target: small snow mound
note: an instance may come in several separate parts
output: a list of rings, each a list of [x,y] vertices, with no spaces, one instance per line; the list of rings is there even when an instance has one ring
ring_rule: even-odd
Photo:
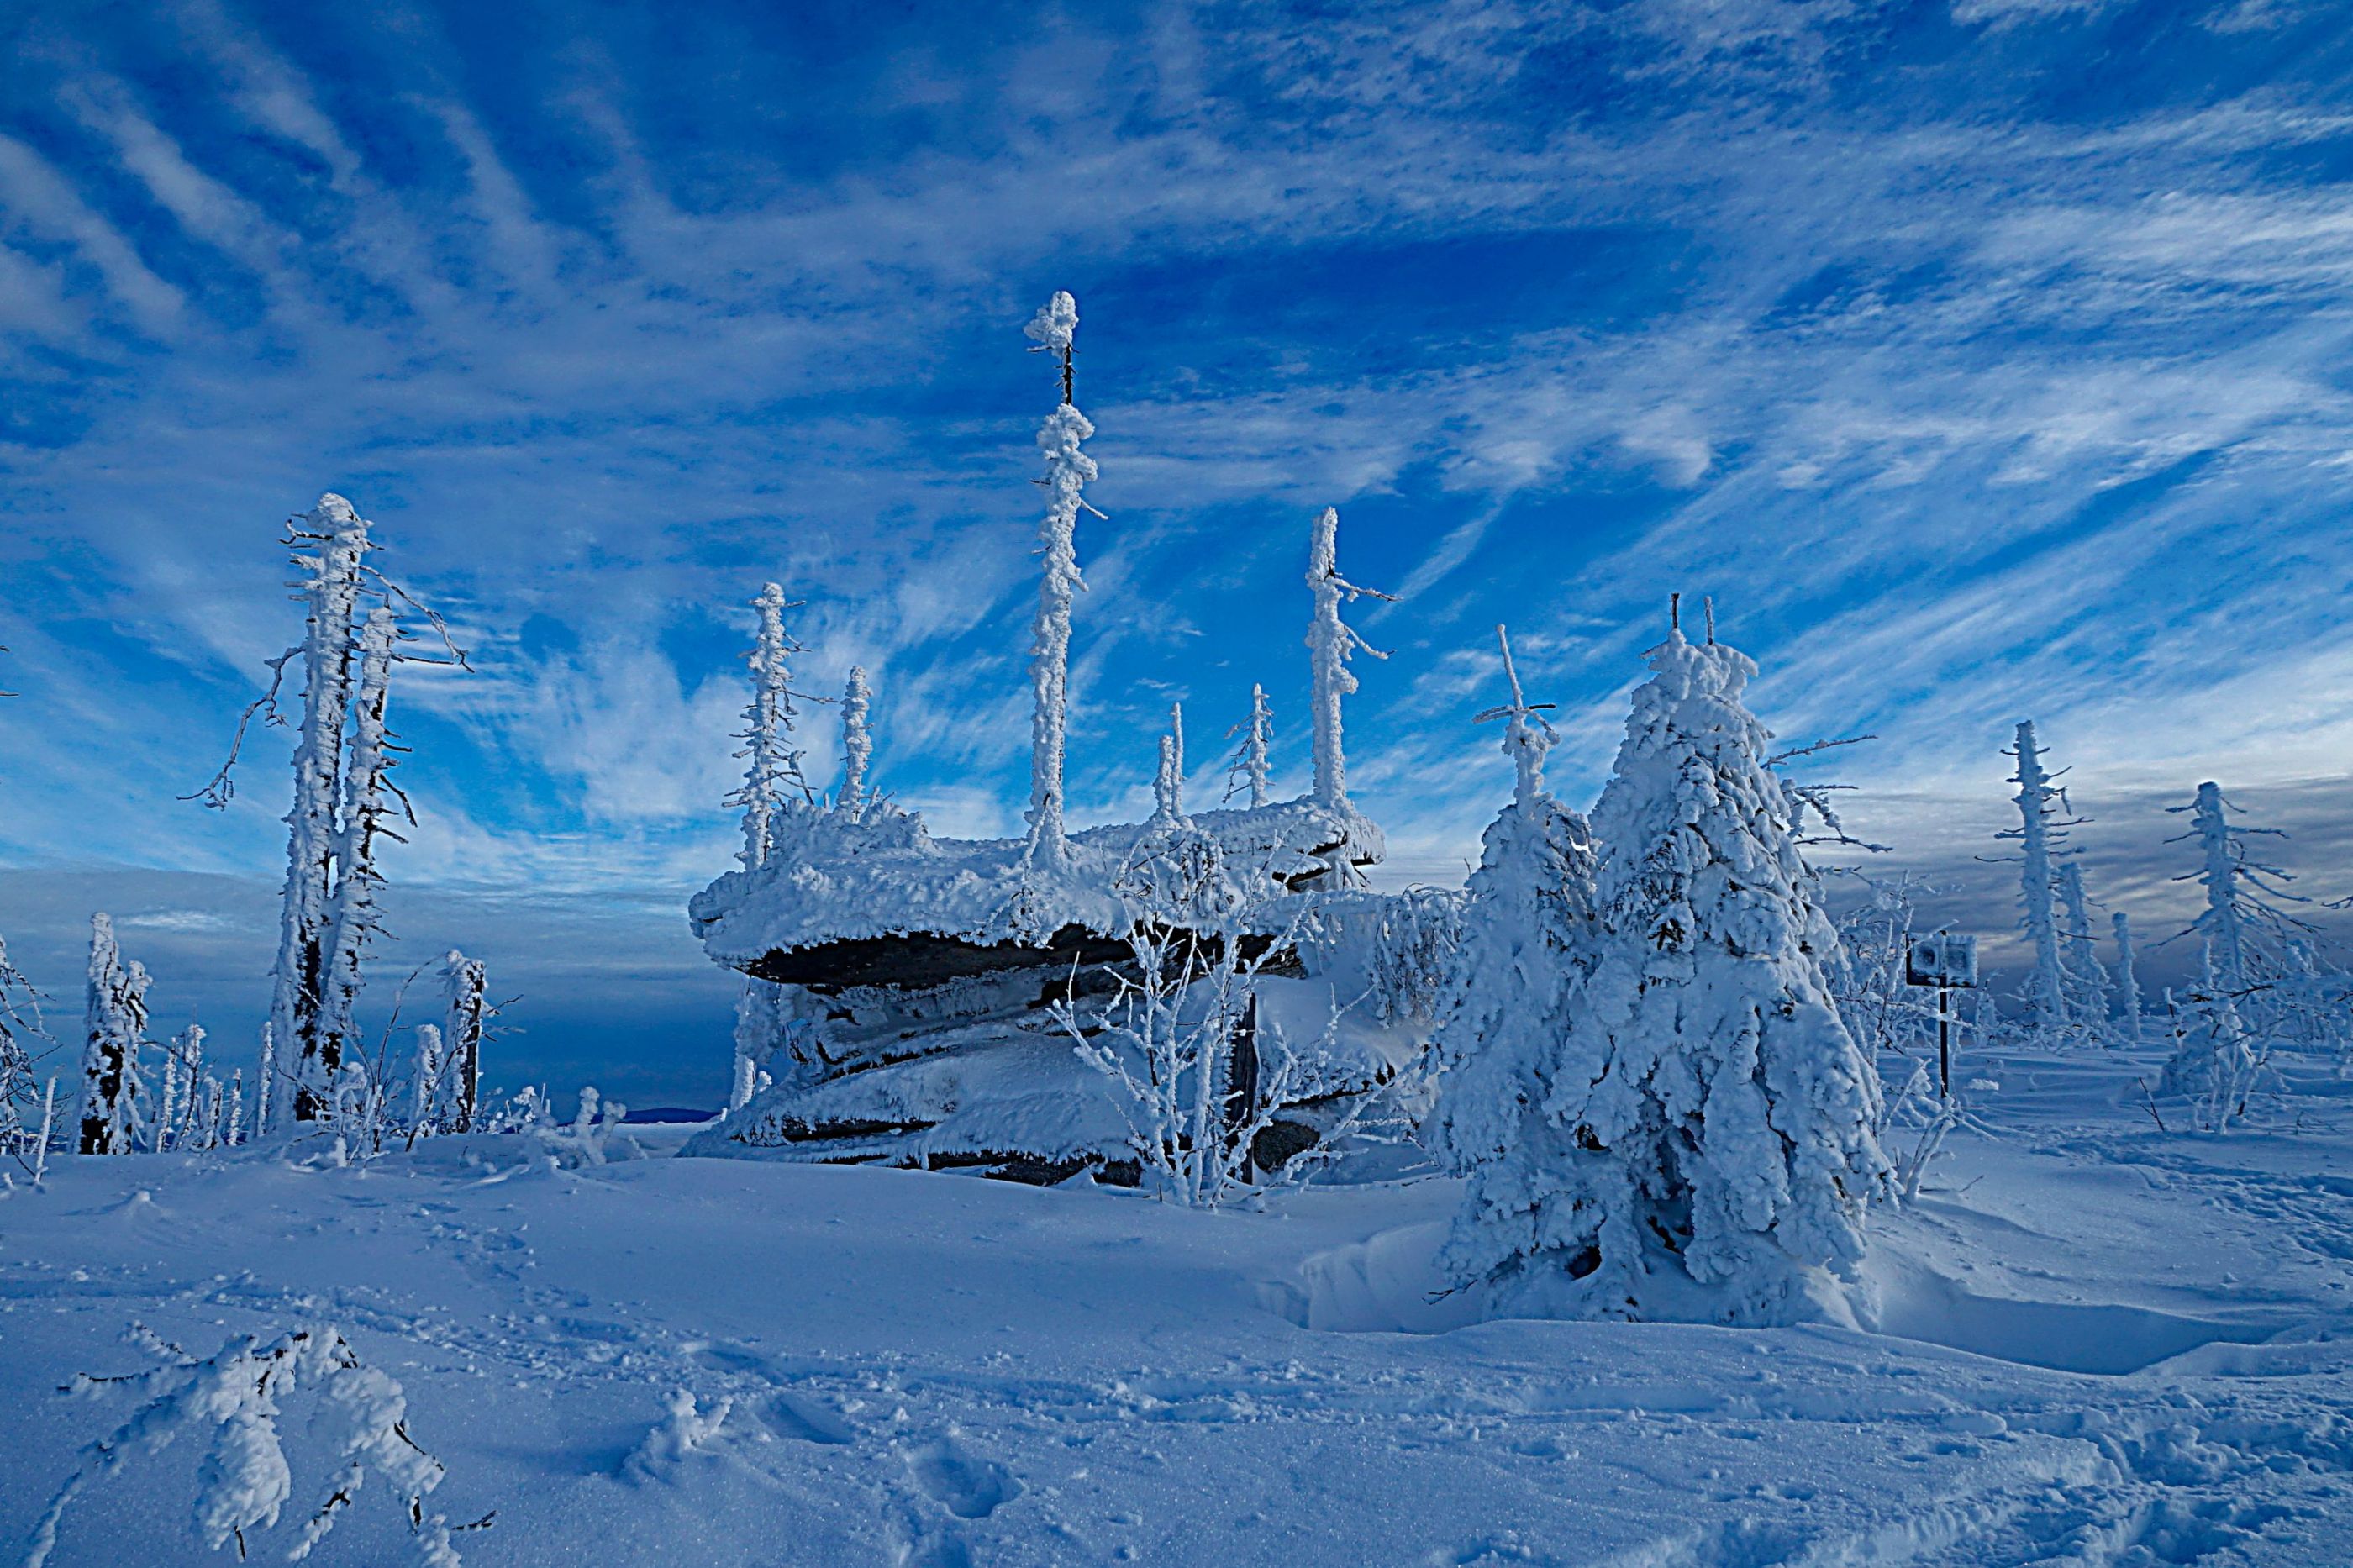
[[[709,1452],[715,1447],[733,1408],[733,1397],[720,1394],[707,1411],[702,1408],[697,1397],[688,1389],[676,1389],[669,1395],[667,1415],[624,1460],[622,1470],[626,1478],[639,1484],[673,1481],[692,1455]]]
[[[1882,1303],[1875,1326],[1878,1332],[2023,1365],[2097,1375],[2135,1373],[2212,1343],[2262,1343],[2288,1325],[2276,1322],[2227,1322],[2187,1317],[2128,1305],[2059,1303],[1977,1295],[1926,1268],[1879,1268]]]
[[[1397,1228],[1308,1258],[1299,1268],[1296,1281],[1270,1283],[1261,1293],[1266,1309],[1310,1331],[1352,1333],[1369,1332],[1442,1333],[1477,1321],[1481,1313],[1470,1292],[1451,1291],[1435,1259],[1449,1229],[1442,1219]]]

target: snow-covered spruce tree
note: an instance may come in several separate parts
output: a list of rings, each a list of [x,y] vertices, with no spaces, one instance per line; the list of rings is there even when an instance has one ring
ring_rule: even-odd
[[[86,998],[85,1035],[79,1152],[85,1154],[122,1154],[134,1151],[141,1111],[140,1053],[146,1042],[148,976],[140,963],[122,961],[110,915],[93,914]]]
[[[1471,1180],[1443,1259],[1458,1278],[1475,1280],[1543,1264],[1550,1185],[1538,1173],[1576,1161],[1573,1130],[1546,1115],[1547,1085],[1561,1058],[1572,1001],[1598,957],[1595,849],[1586,822],[1545,790],[1542,762],[1556,735],[1538,706],[1525,700],[1503,627],[1497,628],[1512,702],[1479,714],[1479,721],[1504,719],[1503,746],[1516,772],[1514,797],[1485,830],[1481,863],[1469,880],[1457,951],[1454,1005],[1435,1033],[1440,1099],[1427,1142],[1442,1164]]]
[[[492,1009],[487,999],[485,964],[453,948],[446,954],[441,972],[448,1010],[442,1030],[443,1085],[438,1097],[442,1107],[441,1124],[444,1131],[461,1133],[477,1131],[481,1115],[480,1104],[480,1058]]]
[[[1454,1266],[1500,1310],[1576,1316],[1665,1318],[1754,1323],[1848,1315],[1836,1284],[1861,1263],[1866,1204],[1892,1193],[1889,1164],[1873,1136],[1879,1091],[1874,1074],[1831,1003],[1821,968],[1837,938],[1811,898],[1785,790],[1766,766],[1769,734],[1742,703],[1753,662],[1727,646],[1694,647],[1677,630],[1648,657],[1653,678],[1638,690],[1612,776],[1598,805],[1599,956],[1547,1048],[1531,1049],[1525,1090],[1546,1137],[1511,1143],[1474,1182],[1493,1225],[1472,1210],[1449,1248]]]
[[[1326,507],[1317,517],[1312,533],[1307,577],[1315,605],[1306,642],[1311,652],[1314,796],[1320,803],[1337,805],[1347,799],[1342,716],[1343,698],[1358,690],[1358,681],[1347,664],[1353,652],[1360,650],[1377,659],[1388,654],[1370,646],[1340,617],[1343,605],[1363,595],[1391,601],[1394,596],[1352,584],[1340,574],[1336,561],[1337,510]]]
[[[2112,928],[2117,955],[2112,976],[2116,1016],[2123,1040],[2128,1044],[2138,1043],[2143,1032],[2143,999],[2138,981],[2137,951],[2128,913],[2120,910],[2112,913]]]
[[[843,781],[838,799],[839,807],[854,817],[861,813],[868,796],[867,778],[872,750],[870,722],[871,689],[863,667],[854,666],[849,670],[842,700],[843,756]]]
[[[1237,794],[1247,792],[1249,805],[1253,810],[1268,803],[1271,786],[1269,754],[1271,737],[1271,711],[1261,685],[1253,683],[1250,718],[1228,731],[1229,740],[1240,736],[1240,742],[1229,760],[1224,801],[1229,804]]]
[[[308,618],[300,649],[304,669],[301,713],[294,758],[294,799],[289,814],[289,861],[270,1017],[281,1070],[292,1079],[291,1112],[298,1121],[315,1120],[324,1110],[319,1023],[324,998],[345,724],[357,652],[354,624],[371,527],[343,497],[330,493],[290,528]]]
[[[399,658],[397,621],[388,605],[377,605],[367,615],[359,637],[357,675],[352,697],[353,730],[334,851],[335,881],[331,897],[322,995],[312,1049],[298,1062],[296,1094],[323,1102],[347,1061],[359,1061],[355,1016],[366,949],[382,930],[377,894],[384,879],[377,867],[377,840],[406,841],[385,825],[398,789],[389,782],[396,750],[386,722],[391,670]]]
[[[2045,768],[2031,721],[2019,722],[2011,755],[2018,764],[2011,780],[2021,787],[2015,799],[2021,815],[2021,826],[1996,836],[2020,842],[2021,928],[2034,952],[2034,965],[2026,985],[2031,1016],[2034,1027],[2049,1035],[2064,1029],[2071,1021],[2067,983],[2053,900],[2055,883],[2054,858],[2067,828],[2081,820],[2062,816],[2068,803]]]
[[[2071,856],[2059,865],[2056,892],[2063,922],[2061,951],[2067,989],[2069,1016],[2084,1028],[2097,1027],[2108,1017],[2111,1010],[2107,973],[2098,959],[2080,860]]]
[[[1032,650],[1033,734],[1029,853],[1031,860],[1059,866],[1067,858],[1063,780],[1068,701],[1067,681],[1073,600],[1083,586],[1075,553],[1075,528],[1085,485],[1097,478],[1097,466],[1081,447],[1095,429],[1074,405],[1074,339],[1078,318],[1074,298],[1059,290],[1025,328],[1036,352],[1045,352],[1060,362],[1061,401],[1040,426],[1037,441],[1045,459],[1048,507],[1039,535],[1043,566]]]
[[[804,650],[785,629],[782,612],[789,606],[779,585],[771,582],[753,602],[759,617],[756,643],[749,656],[754,698],[743,712],[747,727],[737,735],[746,745],[737,755],[749,758],[743,784],[723,803],[742,807],[744,845],[737,857],[747,870],[765,864],[774,851],[785,816],[813,805],[814,797],[799,765],[803,753],[795,746],[796,695],[790,686],[789,658]],[[780,1036],[780,1004],[774,983],[748,977],[742,983],[733,1030],[734,1061],[729,1107],[739,1110],[756,1089],[757,1074]]]

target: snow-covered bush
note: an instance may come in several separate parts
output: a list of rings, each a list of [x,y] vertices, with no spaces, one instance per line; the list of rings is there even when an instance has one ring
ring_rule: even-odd
[[[1468,895],[1451,890],[1415,887],[1383,900],[1372,952],[1369,1001],[1373,1015],[1381,1024],[1434,1024],[1451,1010],[1458,985],[1457,969]]]
[[[196,1478],[192,1520],[196,1539],[213,1551],[233,1542],[241,1560],[249,1552],[248,1534],[275,1526],[293,1493],[294,1478],[280,1426],[285,1402],[307,1392],[315,1410],[307,1430],[332,1473],[325,1496],[304,1521],[288,1559],[305,1560],[360,1496],[370,1475],[398,1497],[417,1546],[416,1561],[430,1568],[456,1568],[447,1519],[424,1515],[424,1501],[444,1479],[444,1467],[406,1431],[406,1400],[398,1382],[363,1362],[340,1331],[323,1325],[296,1329],[266,1342],[236,1335],[214,1356],[200,1360],[134,1325],[131,1338],[163,1364],[147,1371],[110,1377],[78,1376],[68,1393],[87,1395],[131,1394],[142,1402],[116,1429],[83,1448],[78,1467],[49,1501],[28,1542],[26,1568],[42,1568],[55,1549],[63,1515],[90,1482],[121,1470],[133,1451],[155,1453],[185,1436],[207,1445]],[[490,1516],[460,1529],[486,1528]]]
[[[1583,1316],[1683,1317],[1747,1323],[1846,1312],[1832,1282],[1853,1274],[1862,1257],[1865,1205],[1891,1193],[1890,1167],[1873,1133],[1879,1108],[1877,1079],[1831,1001],[1821,968],[1838,939],[1810,894],[1784,789],[1765,766],[1769,736],[1741,700],[1755,664],[1727,646],[1694,647],[1677,631],[1649,655],[1652,679],[1636,691],[1625,740],[1592,823],[1599,841],[1599,963],[1574,991],[1559,1026],[1531,1034],[1492,1142],[1447,1257],[1502,1310]]]
[[[1134,965],[1110,968],[1111,996],[1082,1014],[1071,986],[1052,1006],[1053,1021],[1071,1037],[1078,1056],[1108,1081],[1146,1186],[1164,1198],[1195,1207],[1218,1207],[1275,1186],[1302,1183],[1382,1116],[1382,1095],[1361,1093],[1322,1132],[1316,1147],[1286,1159],[1274,1173],[1258,1171],[1252,1151],[1286,1110],[1324,1096],[1340,1076],[1332,1055],[1342,1010],[1335,1005],[1320,1039],[1303,1049],[1292,1045],[1276,1021],[1261,1014],[1258,984],[1271,963],[1296,950],[1309,909],[1300,905],[1279,929],[1267,929],[1268,911],[1246,896],[1214,838],[1183,825],[1140,838],[1113,889],[1127,913],[1121,938],[1134,952]]]

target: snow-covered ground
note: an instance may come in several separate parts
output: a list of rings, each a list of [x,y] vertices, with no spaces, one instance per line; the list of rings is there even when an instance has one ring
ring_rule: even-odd
[[[2353,1105],[2333,1078],[2312,1074],[2265,1126],[2220,1138],[2160,1130],[2126,1089],[2154,1059],[2107,1054],[1972,1061],[1986,1129],[1957,1135],[1918,1204],[1872,1228],[1886,1334],[1508,1321],[1465,1325],[1426,1265],[1459,1188],[1445,1181],[1307,1191],[1258,1214],[1184,1212],[1131,1194],[869,1169],[667,1157],[552,1171],[518,1139],[449,1140],[349,1170],[299,1169],[280,1152],[60,1160],[42,1194],[20,1187],[0,1204],[0,1528],[19,1543],[80,1447],[123,1418],[121,1398],[58,1396],[69,1377],[151,1365],[123,1337],[134,1321],[202,1355],[232,1334],[329,1321],[407,1390],[410,1431],[450,1467],[431,1505],[458,1521],[496,1510],[494,1526],[457,1538],[470,1564],[1587,1564],[2348,1563],[2353,1553]],[[65,1518],[57,1563],[207,1563],[188,1522],[197,1453],[181,1444],[95,1483]],[[370,1491],[312,1562],[403,1562],[407,1527],[393,1500]],[[646,1441],[680,1388],[731,1406],[713,1436],[681,1454]],[[297,1503],[254,1554],[278,1558],[326,1467],[290,1425]]]

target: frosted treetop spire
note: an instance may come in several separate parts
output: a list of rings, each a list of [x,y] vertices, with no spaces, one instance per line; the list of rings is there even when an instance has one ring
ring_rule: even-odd
[[[1074,297],[1066,290],[1057,290],[1046,305],[1042,306],[1024,330],[1035,345],[1032,352],[1047,352],[1060,356],[1063,381],[1063,404],[1068,405],[1074,401],[1071,368],[1078,316]]]

